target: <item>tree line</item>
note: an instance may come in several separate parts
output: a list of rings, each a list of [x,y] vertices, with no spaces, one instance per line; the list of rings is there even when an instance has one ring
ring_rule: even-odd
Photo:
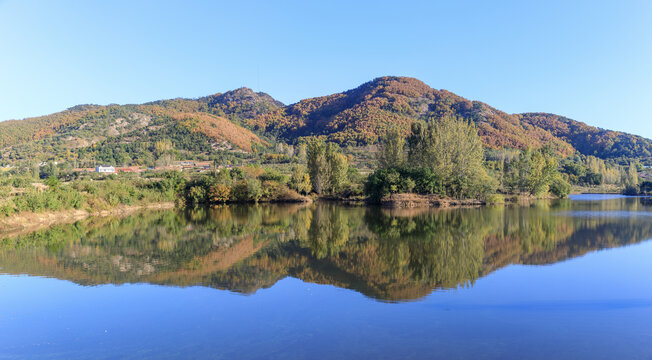
[[[399,130],[390,131],[382,141],[379,156],[378,167],[369,177],[365,189],[371,199],[377,201],[392,193],[407,192],[438,195],[443,197],[483,199],[496,192],[525,194],[539,196],[550,193],[560,197],[566,197],[570,191],[570,185],[559,173],[556,159],[551,149],[528,150],[516,152],[513,156],[488,161],[477,128],[473,122],[458,117],[445,117],[440,120],[428,123],[416,122],[412,125],[411,133],[405,142]]]

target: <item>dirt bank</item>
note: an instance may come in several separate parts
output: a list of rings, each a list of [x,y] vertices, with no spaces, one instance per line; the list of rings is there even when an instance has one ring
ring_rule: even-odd
[[[407,208],[430,207],[446,208],[449,207],[475,207],[485,205],[484,201],[473,199],[464,199],[464,200],[445,198],[435,195],[424,195],[408,193],[404,193],[400,194],[393,194],[386,198],[381,202],[382,206],[392,208]]]

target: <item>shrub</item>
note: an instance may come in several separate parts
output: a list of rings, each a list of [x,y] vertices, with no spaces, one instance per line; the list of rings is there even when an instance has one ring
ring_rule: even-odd
[[[625,195],[631,195],[629,196],[639,195],[640,192],[638,186],[628,185],[628,187],[627,185],[623,191],[624,196]]]
[[[365,192],[372,202],[378,202],[387,195],[402,192],[416,192],[422,194],[434,194],[445,195],[445,191],[442,183],[439,178],[431,169],[425,168],[408,169],[400,168],[388,168],[374,171],[367,179],[365,186]]]
[[[3,216],[8,216],[12,215],[16,212],[15,207],[15,206],[12,201],[8,201],[0,205],[0,215]]]
[[[219,184],[214,184],[210,189],[209,197],[212,203],[224,203],[230,200],[231,192],[231,187],[227,185]]]
[[[207,202],[207,195],[204,187],[197,185],[196,186],[192,186],[187,193],[187,200],[188,198],[190,204],[203,204]]]
[[[399,188],[400,175],[396,169],[379,169],[370,174],[365,184],[365,193],[372,202],[380,202],[386,195],[397,192]]]
[[[165,196],[166,200],[171,200],[180,191],[184,184],[185,180],[179,172],[175,171],[164,172],[160,181],[153,182],[149,187],[160,192]]]
[[[11,190],[12,190],[10,186],[0,186],[0,199],[2,199],[6,198],[11,194]]]
[[[31,187],[32,178],[20,177],[14,177],[12,181],[12,186],[16,188],[20,188]]]
[[[75,181],[66,185],[62,185],[57,178],[48,178],[45,182],[50,187],[42,192],[30,187],[23,192],[16,195],[8,202],[3,205],[2,214],[25,211],[37,212],[50,210],[77,209],[87,206],[93,209],[101,209],[122,204],[131,205],[140,202],[152,202],[173,199],[175,194],[174,188],[179,187],[180,182],[178,178],[164,176],[161,181],[142,180],[138,178],[92,181],[88,180]],[[19,177],[17,183],[23,184],[23,180]]]
[[[50,176],[44,181],[45,185],[49,186],[50,187],[55,187],[59,186],[61,182],[60,181],[57,177],[53,176]]]
[[[428,168],[416,168],[405,171],[407,176],[414,180],[415,184],[414,191],[418,193],[425,194],[434,194],[445,195],[445,189],[442,182],[440,178],[432,169]]]
[[[550,192],[554,195],[559,198],[564,198],[570,194],[572,187],[570,183],[564,179],[561,175],[557,174],[553,179],[550,185]]]
[[[262,194],[261,198],[268,200],[276,200],[280,198],[284,194],[288,191],[288,187],[281,183],[274,181],[264,181],[262,184]]]
[[[503,204],[505,203],[505,199],[503,195],[497,194],[490,194],[486,196],[485,201],[488,204],[496,205],[499,204]]]
[[[265,182],[266,181],[272,181],[280,183],[286,183],[287,181],[287,177],[276,170],[272,169],[268,169],[263,174],[258,177],[261,181]]]
[[[233,189],[233,196],[234,200],[242,202],[247,202],[252,201],[257,202],[261,197],[263,193],[261,184],[259,180],[252,178],[247,178],[238,181]]]

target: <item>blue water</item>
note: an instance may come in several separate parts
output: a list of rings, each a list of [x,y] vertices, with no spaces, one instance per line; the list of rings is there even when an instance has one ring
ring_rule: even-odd
[[[557,228],[575,227],[570,240],[589,246],[589,250],[571,254],[569,249],[550,263],[528,257],[534,250],[520,255],[521,261],[515,261],[453,286],[432,286],[431,292],[401,300],[394,295],[380,296],[360,285],[342,285],[340,271],[317,271],[321,280],[300,280],[307,275],[298,272],[246,291],[224,285],[216,286],[208,277],[196,284],[156,284],[150,279],[107,280],[99,275],[110,273],[105,269],[83,285],[78,278],[85,267],[77,267],[64,246],[42,252],[27,247],[16,253],[6,250],[5,259],[26,258],[37,251],[40,260],[49,253],[60,265],[56,271],[48,267],[52,260],[19,271],[4,268],[0,280],[0,359],[647,359],[652,359],[652,244],[645,217],[633,221],[616,217],[603,223],[581,216],[567,217]],[[591,245],[600,226],[615,227],[624,220],[635,230],[632,239],[607,247]],[[460,210],[463,217],[476,216],[478,212],[505,211],[504,217],[520,217],[519,223],[535,224],[541,213],[554,221],[574,202],[558,212],[554,207],[536,210]],[[90,240],[70,241],[78,259],[84,241],[96,241],[85,235]],[[342,250],[321,259],[342,260],[349,250]],[[236,262],[230,269],[242,266],[266,248]],[[367,232],[350,225],[348,239]],[[607,206],[628,208],[632,199],[616,199],[621,203]],[[565,237],[543,253],[548,254],[560,249]],[[491,240],[483,238],[486,264]],[[278,248],[262,259],[279,259]],[[284,256],[301,253],[302,249],[296,246]],[[109,240],[104,236],[100,243],[106,245]],[[480,233],[487,237],[484,223]]]

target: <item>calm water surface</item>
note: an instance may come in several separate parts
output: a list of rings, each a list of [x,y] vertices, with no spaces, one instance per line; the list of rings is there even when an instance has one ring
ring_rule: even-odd
[[[0,359],[523,359],[652,359],[652,241],[652,203],[645,199],[608,196],[580,196],[567,201],[541,202],[525,207],[442,210],[389,210],[324,204],[309,206],[238,206],[187,212],[148,212],[122,219],[93,219],[0,241]]]

